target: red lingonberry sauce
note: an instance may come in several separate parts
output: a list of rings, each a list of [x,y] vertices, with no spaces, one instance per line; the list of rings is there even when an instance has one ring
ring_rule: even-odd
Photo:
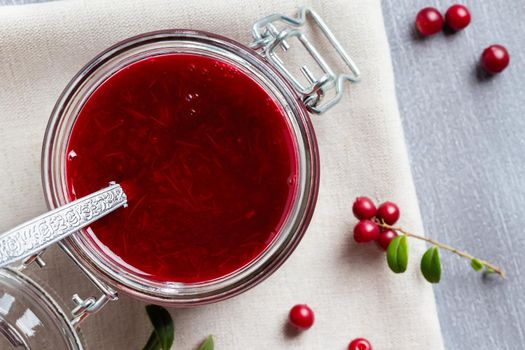
[[[67,180],[71,200],[105,187],[110,180],[122,184],[128,196],[129,207],[118,211],[95,223],[85,233],[110,258],[149,279],[157,281],[200,282],[222,277],[243,267],[260,254],[273,240],[286,219],[295,197],[297,172],[296,146],[291,129],[283,111],[261,86],[240,70],[227,63],[206,57],[186,54],[166,54],[141,60],[121,69],[97,88],[84,105],[73,127],[68,145]]]

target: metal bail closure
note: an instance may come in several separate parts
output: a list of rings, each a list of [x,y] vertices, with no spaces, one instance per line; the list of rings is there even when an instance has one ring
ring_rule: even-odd
[[[127,207],[127,197],[120,185],[112,182],[107,187],[71,202],[24,223],[1,235],[0,236],[0,268],[19,261],[23,260],[22,264],[15,269],[22,271],[26,266],[34,262],[43,267],[45,263],[41,256],[43,249],[57,242],[64,251],[98,289],[102,295],[98,297],[90,297],[83,299],[76,294],[71,298],[75,306],[71,313],[73,317],[70,321],[71,325],[76,326],[88,316],[97,312],[109,302],[118,298],[117,292],[102,282],[90,271],[86,268],[61,240],[91,223],[121,207]]]
[[[262,55],[290,81],[295,89],[302,97],[305,105],[309,111],[318,114],[322,114],[340,101],[344,93],[344,84],[346,80],[351,83],[358,82],[360,75],[359,70],[330,29],[321,17],[309,7],[302,7],[299,11],[297,19],[279,14],[275,14],[262,18],[253,25],[252,30],[253,42],[250,46],[255,49],[261,50]],[[310,69],[304,64],[300,70],[310,85],[304,86],[286,67],[275,51],[279,45],[285,52],[291,47],[286,40],[293,37],[297,38],[319,66],[323,73],[321,77],[316,79]],[[344,62],[350,71],[336,74],[320,53],[299,28],[309,20],[320,29]],[[277,23],[281,23],[286,25],[281,31],[274,25]],[[334,88],[335,94],[332,98],[325,95]]]

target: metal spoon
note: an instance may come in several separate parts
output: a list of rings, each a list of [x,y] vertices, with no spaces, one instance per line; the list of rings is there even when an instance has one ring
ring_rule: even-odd
[[[120,185],[112,182],[108,187],[71,202],[28,221],[0,235],[0,268],[15,262],[27,258],[83,228],[119,208],[127,206],[127,197]]]

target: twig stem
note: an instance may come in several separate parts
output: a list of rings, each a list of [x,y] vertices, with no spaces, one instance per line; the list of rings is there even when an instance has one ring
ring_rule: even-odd
[[[400,233],[413,238],[425,241],[442,249],[447,250],[460,256],[470,260],[476,259],[477,260],[486,267],[492,270],[503,278],[505,278],[505,273],[501,268],[490,263],[488,261],[476,258],[472,255],[464,251],[462,251],[451,246],[437,241],[433,239],[415,234],[407,231],[400,227],[392,226],[380,221],[376,220],[377,224],[381,227],[385,229],[389,229]]]

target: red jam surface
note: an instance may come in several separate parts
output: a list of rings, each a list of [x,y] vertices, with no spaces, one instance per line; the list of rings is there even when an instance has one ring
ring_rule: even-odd
[[[70,198],[75,199],[107,186],[109,181],[116,181],[123,186],[128,196],[129,207],[115,212],[92,225],[85,233],[106,255],[129,270],[155,281],[199,282],[219,278],[240,269],[254,259],[272,242],[289,213],[296,191],[297,163],[295,143],[283,111],[261,86],[241,71],[227,63],[206,57],[183,54],[167,54],[138,61],[120,70],[103,83],[89,98],[80,112],[72,130],[68,146],[67,179]]]

